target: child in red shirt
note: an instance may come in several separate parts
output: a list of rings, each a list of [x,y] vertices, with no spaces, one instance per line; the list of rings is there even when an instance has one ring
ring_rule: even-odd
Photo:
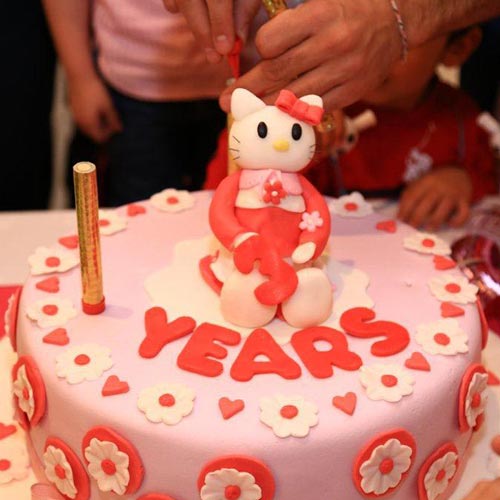
[[[353,117],[368,109],[374,111],[378,123],[361,134],[355,148],[337,158],[337,169],[332,168],[331,162],[317,161],[312,163],[306,175],[321,192],[328,195],[339,195],[346,191],[360,191],[367,197],[400,196],[399,218],[416,227],[423,226],[432,230],[445,223],[455,226],[462,225],[467,220],[471,203],[477,201],[487,194],[499,192],[495,174],[494,161],[487,134],[476,124],[480,110],[464,92],[438,81],[435,71],[439,63],[452,67],[462,65],[477,46],[481,37],[480,28],[474,27],[459,33],[440,37],[410,51],[406,61],[396,64],[390,76],[376,89],[359,102],[345,110],[346,115]],[[215,188],[227,172],[227,136],[221,135],[216,155],[208,168],[206,188]]]

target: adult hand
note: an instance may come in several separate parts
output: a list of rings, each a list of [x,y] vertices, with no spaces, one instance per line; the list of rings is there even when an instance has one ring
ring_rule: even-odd
[[[114,134],[122,130],[122,125],[114,106],[111,98],[105,86],[98,76],[94,75],[87,79],[77,78],[68,81],[69,102],[75,122],[81,131],[97,143],[102,143],[106,141]]]
[[[227,55],[231,50],[234,44],[236,35],[246,41],[251,21],[261,6],[261,0],[163,0],[167,10],[172,13],[182,13],[200,46],[204,49],[208,62],[215,63],[220,61],[223,55]]]
[[[387,77],[393,65],[402,56],[402,43],[394,13],[388,0],[310,0],[293,9],[288,9],[261,27],[256,36],[256,46],[263,60],[223,92],[220,99],[221,108],[229,112],[231,92],[237,87],[243,87],[262,97],[268,102],[272,102],[280,89],[285,87],[293,91],[296,95],[317,94],[322,96],[327,110],[342,108],[363,97],[367,91],[376,87]]]
[[[498,500],[500,497],[500,477],[492,481],[482,481],[476,485],[476,486],[467,496],[464,500]],[[494,438],[492,442],[492,447],[495,452],[500,456],[500,435]]]
[[[432,171],[410,184],[403,193],[400,200],[398,217],[403,221],[417,228],[423,225],[429,230],[436,230],[443,224],[447,222],[454,228],[463,225],[468,218],[472,187],[469,175],[465,170],[457,167],[443,167]]]

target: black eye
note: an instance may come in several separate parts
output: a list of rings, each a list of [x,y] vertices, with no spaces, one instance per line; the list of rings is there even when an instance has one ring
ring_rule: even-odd
[[[349,134],[347,137],[347,142],[351,144],[352,143],[355,141],[355,135],[353,134]]]
[[[267,123],[261,122],[258,125],[257,130],[259,137],[263,139],[264,138],[267,136],[268,132],[268,128],[266,124]]]
[[[300,124],[296,123],[295,123],[292,128],[292,138],[297,141],[300,140],[300,139],[302,135],[302,128]]]

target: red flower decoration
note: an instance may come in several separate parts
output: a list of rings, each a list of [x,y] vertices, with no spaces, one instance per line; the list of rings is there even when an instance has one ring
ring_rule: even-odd
[[[460,430],[464,432],[468,431],[472,426],[476,431],[483,421],[482,414],[484,410],[484,397],[482,393],[487,384],[488,375],[486,369],[481,364],[472,364],[465,372],[460,386],[459,397],[459,410],[458,415]]]
[[[87,449],[91,446],[91,442],[94,438],[102,442],[113,443],[118,449],[118,451],[127,455],[129,459],[128,471],[130,477],[124,493],[128,495],[134,493],[138,490],[142,483],[144,475],[144,468],[140,457],[134,446],[125,438],[110,428],[103,426],[98,426],[89,430],[85,435],[82,441],[82,453],[88,466],[90,463],[86,456]],[[113,470],[114,464],[109,460],[103,460],[102,465],[104,471],[108,474]]]
[[[458,452],[457,448],[453,443],[449,442],[441,446],[432,453],[425,461],[421,467],[418,477],[418,484],[419,500],[429,500],[429,498],[434,498],[438,500],[446,490],[458,471],[459,465]]]
[[[286,197],[286,192],[283,188],[281,181],[275,181],[271,182],[265,182],[264,187],[263,201],[266,203],[271,203],[275,205],[279,205],[282,199]]]
[[[46,392],[44,383],[40,372],[34,360],[29,356],[21,356],[12,369],[12,378],[14,382],[14,398],[16,405],[17,413],[20,419],[20,423],[25,429],[28,425],[28,421],[31,426],[36,426],[45,414],[46,406]],[[32,415],[30,416],[31,411],[25,411],[21,406],[27,407],[32,405]],[[20,398],[24,399],[23,405],[20,404]]]
[[[90,496],[90,488],[89,479],[81,462],[75,452],[64,442],[58,438],[54,437],[47,438],[44,450],[46,451],[49,446],[55,448],[64,454],[65,459],[70,466],[73,476],[73,483],[76,490],[76,496],[72,500],[88,500]],[[64,478],[64,471],[60,466],[56,465],[54,469],[55,474],[60,478]],[[66,500],[71,498],[67,496],[57,488],[57,483],[53,483],[60,493]],[[47,468],[47,463],[45,465]]]
[[[392,494],[404,481],[407,477],[415,460],[416,452],[416,444],[414,438],[408,431],[401,429],[396,429],[391,431],[379,434],[370,441],[367,444],[360,452],[354,462],[353,469],[353,481],[356,487],[363,497],[374,498],[379,498]],[[373,491],[366,491],[363,487],[363,468],[370,467],[375,467],[379,475],[392,474],[395,469],[400,476],[396,484],[379,493]],[[407,456],[411,449],[407,466],[402,467],[401,455],[399,457],[398,464],[392,459],[403,453]],[[370,489],[365,486],[366,490]],[[373,476],[370,472],[369,476]]]
[[[266,464],[252,457],[240,455],[231,455],[229,456],[220,457],[209,462],[205,465],[199,475],[197,484],[199,492],[204,487],[206,477],[209,473],[224,469],[234,469],[241,473],[245,472],[250,474],[255,478],[255,482],[261,489],[262,493],[261,500],[273,500],[275,491],[275,482],[272,474]]]

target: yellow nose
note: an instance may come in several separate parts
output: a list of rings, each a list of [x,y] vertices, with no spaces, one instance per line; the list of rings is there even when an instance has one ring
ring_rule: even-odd
[[[289,150],[290,145],[288,141],[284,139],[280,139],[273,142],[273,148],[277,151],[281,152],[285,152]]]

